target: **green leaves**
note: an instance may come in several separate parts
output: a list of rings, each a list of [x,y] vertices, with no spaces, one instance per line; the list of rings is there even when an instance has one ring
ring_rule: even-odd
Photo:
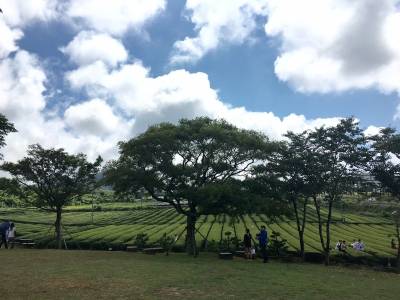
[[[5,146],[5,137],[8,133],[15,132],[16,132],[16,130],[13,124],[8,121],[6,117],[2,114],[0,112],[0,148],[4,146]],[[0,158],[1,160],[2,156],[0,153]]]
[[[198,118],[191,120],[183,119],[176,125],[168,123],[162,123],[151,127],[144,133],[124,143],[120,143],[120,158],[116,161],[109,164],[105,170],[106,180],[119,193],[133,192],[143,186],[156,200],[170,203],[182,213],[188,213],[195,210],[198,205],[209,211],[211,207],[215,208],[228,200],[223,195],[227,193],[227,182],[233,178],[245,177],[256,162],[262,159],[276,148],[276,144],[271,142],[262,134],[252,131],[239,129],[223,120],[214,120],[207,118]],[[217,189],[221,189],[220,194],[216,193]],[[204,197],[197,197],[200,193]],[[218,199],[218,206],[214,203]],[[227,203],[223,206],[228,207]]]
[[[76,197],[89,192],[95,187],[95,179],[102,161],[100,157],[93,163],[88,162],[84,154],[71,155],[67,153],[62,149],[45,149],[38,145],[31,145],[28,150],[28,155],[17,163],[7,162],[2,165],[1,169],[10,173],[24,189],[36,196],[35,205],[39,207],[47,207],[53,209],[60,208],[69,203]]]
[[[400,156],[400,134],[396,134],[395,130],[391,128],[383,128],[378,135],[371,137],[372,144],[371,151],[373,154],[373,158],[370,164],[371,172],[375,179],[379,181],[383,188],[389,192],[395,197],[400,200],[400,162],[399,164]]]

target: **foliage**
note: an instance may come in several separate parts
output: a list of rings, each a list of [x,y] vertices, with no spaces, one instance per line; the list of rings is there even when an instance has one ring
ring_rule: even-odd
[[[13,124],[8,121],[6,117],[2,114],[0,112],[0,148],[4,147],[5,145],[5,136],[10,133],[15,132],[16,132],[16,130]],[[2,155],[0,152],[0,159],[2,159]]]
[[[141,249],[145,248],[147,244],[149,238],[147,234],[143,233],[140,233],[136,235],[134,241],[134,245]]]
[[[37,144],[29,147],[27,156],[16,163],[6,162],[1,166],[2,170],[9,172],[28,194],[34,194],[33,200],[26,196],[26,201],[32,200],[32,204],[37,207],[47,209],[56,212],[56,231],[59,248],[61,248],[61,220],[62,208],[69,203],[94,189],[96,180],[95,179],[102,161],[100,157],[93,163],[88,163],[84,154],[70,155],[62,149],[45,149]]]
[[[143,188],[156,200],[170,204],[181,214],[185,215],[187,219],[187,247],[188,253],[196,254],[195,229],[196,220],[202,214],[211,213],[211,209],[221,211],[223,206],[228,209],[233,203],[229,202],[227,197],[221,197],[215,191],[220,187],[227,191],[227,183],[234,178],[246,175],[249,169],[256,161],[264,158],[275,148],[274,143],[269,142],[265,136],[257,132],[239,129],[222,120],[212,120],[208,118],[198,118],[193,120],[181,119],[178,124],[162,123],[148,128],[146,132],[128,141],[120,143],[120,155],[119,160],[109,163],[105,171],[106,183],[112,185],[116,193],[134,193]],[[199,194],[210,197],[195,197]]]
[[[168,252],[175,241],[175,237],[171,236],[168,236],[165,232],[160,239],[156,242],[167,252],[168,255]]]
[[[312,175],[312,154],[310,151],[310,143],[309,132],[306,131],[299,134],[289,132],[284,136],[288,139],[281,143],[278,151],[267,160],[263,165],[257,166],[254,171],[258,181],[265,186],[266,189],[271,189],[271,186],[277,190],[279,195],[288,201],[288,204],[292,206],[292,212],[295,217],[299,239],[301,257],[304,257],[305,250],[304,247],[304,233],[306,224],[308,201],[312,193],[316,193]]]
[[[74,199],[93,190],[95,186],[95,177],[98,172],[101,161],[99,157],[94,164],[86,161],[86,156],[82,154],[72,155],[68,154],[62,149],[45,149],[37,144],[29,147],[27,156],[16,163],[8,162],[4,163],[1,167],[2,170],[9,172],[20,185],[37,195],[34,205],[38,207],[49,208],[55,211],[71,202]]]
[[[331,236],[330,228],[332,219],[333,205],[341,200],[342,196],[354,189],[355,183],[361,180],[366,171],[366,165],[370,158],[365,136],[354,118],[342,119],[336,126],[330,127],[322,127],[315,130],[309,134],[312,157],[312,175],[314,186],[318,194],[314,193],[313,197],[317,212],[321,244],[326,256],[326,264],[329,264]],[[323,221],[320,214],[321,201],[325,202],[328,209],[327,221]],[[323,225],[325,225],[325,233],[323,233]]]
[[[372,137],[371,139],[373,142],[372,147],[373,159],[371,163],[371,172],[375,179],[379,181],[382,187],[387,191],[400,203],[400,134],[396,134],[395,130],[390,128],[386,128],[381,130],[379,134]],[[400,245],[400,209],[393,212],[396,229],[397,244]],[[398,269],[400,270],[400,246],[398,245],[397,262]]]
[[[276,231],[272,231],[272,233],[270,236],[268,247],[268,252],[276,256],[281,256],[285,254],[287,252],[288,248],[287,244],[287,240],[282,238],[280,233]]]

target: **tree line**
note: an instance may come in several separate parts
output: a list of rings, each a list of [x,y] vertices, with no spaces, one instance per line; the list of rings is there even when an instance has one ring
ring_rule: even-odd
[[[370,178],[367,183],[376,185],[392,195],[396,201],[400,202],[400,134],[391,128],[383,128],[378,134],[366,137],[355,118],[342,119],[337,125],[328,127],[324,126],[299,133],[288,132],[281,141],[272,140],[260,132],[238,128],[224,121],[201,117],[190,120],[182,119],[177,124],[163,123],[151,126],[143,133],[127,141],[119,143],[119,159],[107,162],[101,170],[102,161],[100,157],[93,163],[88,162],[84,154],[70,155],[62,149],[45,149],[38,145],[30,146],[26,157],[15,163],[5,161],[0,168],[10,173],[13,179],[8,181],[7,188],[22,191],[35,206],[56,211],[56,228],[58,244],[61,248],[61,216],[63,207],[99,185],[111,186],[118,195],[131,195],[143,189],[157,201],[169,204],[186,217],[186,249],[189,254],[197,255],[196,238],[196,222],[201,215],[225,213],[234,216],[250,213],[262,213],[272,218],[282,215],[292,215],[296,222],[299,239],[300,256],[304,257],[304,234],[307,228],[307,211],[312,203],[316,209],[321,247],[325,255],[325,263],[329,264],[331,245],[330,226],[335,205],[343,200],[343,196],[363,187],[365,192],[366,177]],[[4,146],[4,136],[16,129],[2,116],[0,120],[0,145]],[[394,213],[398,243],[400,240],[398,211]],[[321,208],[327,209],[327,217],[322,217]],[[399,267],[400,249],[396,258]],[[101,171],[102,180],[95,179]]]

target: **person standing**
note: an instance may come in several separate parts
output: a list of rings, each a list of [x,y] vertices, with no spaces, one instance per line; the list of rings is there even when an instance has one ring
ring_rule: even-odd
[[[8,221],[6,221],[0,224],[0,236],[1,234],[0,249],[3,243],[4,243],[6,249],[8,249],[7,236],[7,231],[8,231],[10,227],[10,222]]]
[[[267,247],[268,241],[268,234],[265,226],[263,224],[259,233],[257,236],[257,240],[258,239],[261,252],[263,259],[263,263],[269,262],[268,261]]]
[[[252,236],[249,229],[246,229],[246,233],[244,235],[243,241],[245,249],[245,258],[250,259],[252,258],[251,250],[252,246]]]
[[[12,247],[10,248],[14,248],[14,243],[16,235],[16,228],[14,223],[12,221],[10,224],[10,227],[7,234],[7,243]]]

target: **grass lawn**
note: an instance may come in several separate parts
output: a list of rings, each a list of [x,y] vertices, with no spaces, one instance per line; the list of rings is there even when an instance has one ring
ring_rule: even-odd
[[[400,275],[363,269],[352,269],[341,267],[326,267],[322,265],[302,264],[289,264],[274,262],[263,264],[259,261],[247,261],[240,259],[229,261],[218,260],[214,254],[202,254],[197,258],[192,258],[185,255],[173,253],[168,257],[161,254],[151,256],[139,253],[117,252],[84,251],[30,250],[22,249],[8,250],[0,249],[0,256],[0,299],[139,299],[342,299],[399,299],[400,291]]]

